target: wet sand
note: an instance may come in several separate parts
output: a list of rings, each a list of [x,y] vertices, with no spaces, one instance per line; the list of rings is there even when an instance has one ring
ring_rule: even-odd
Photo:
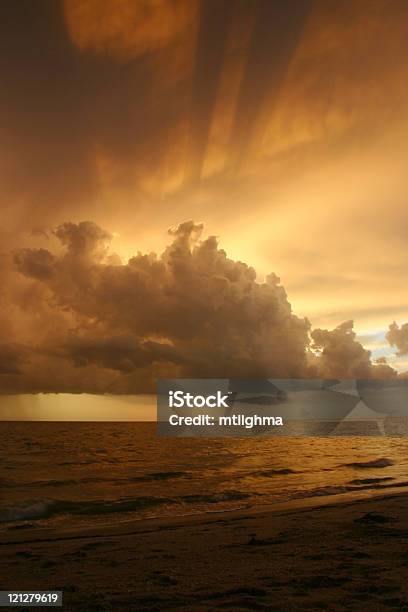
[[[377,610],[408,609],[408,494],[394,494],[383,497],[316,505],[316,501],[290,509],[283,506],[255,512],[248,510],[174,519],[142,521],[98,530],[93,533],[45,532],[40,535],[29,529],[10,530],[0,546],[0,583],[2,590],[59,589],[64,591],[64,610],[318,610]]]

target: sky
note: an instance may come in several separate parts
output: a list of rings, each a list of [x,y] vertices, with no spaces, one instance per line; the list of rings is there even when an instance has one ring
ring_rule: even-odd
[[[153,392],[157,376],[352,376],[391,375],[385,364],[374,361],[383,357],[400,373],[408,369],[407,205],[408,109],[408,5],[406,0],[294,0],[289,3],[264,0],[35,0],[29,3],[2,2],[0,24],[1,70],[5,94],[0,98],[0,277],[0,393],[5,394],[127,394]]]

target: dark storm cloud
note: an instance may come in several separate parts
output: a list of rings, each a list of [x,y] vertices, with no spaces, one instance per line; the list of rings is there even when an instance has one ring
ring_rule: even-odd
[[[93,392],[133,393],[153,390],[156,377],[354,377],[391,376],[396,373],[384,363],[372,364],[370,353],[356,340],[352,321],[346,322],[331,331],[318,329],[310,333],[310,322],[294,315],[284,289],[276,275],[272,274],[263,283],[257,282],[255,270],[244,263],[229,259],[214,236],[203,238],[203,225],[188,221],[170,230],[171,242],[161,255],[140,253],[123,265],[109,250],[109,234],[91,222],[61,224],[54,232],[62,245],[53,253],[46,249],[23,248],[14,253],[14,262],[28,288],[15,293],[14,317],[25,330],[25,346],[7,345],[0,347],[1,387],[2,392],[20,391]]]
[[[125,265],[110,264],[106,247],[107,234],[91,223],[61,225],[55,232],[66,248],[58,257],[43,249],[21,249],[15,256],[15,264],[25,276],[43,284],[49,292],[55,308],[72,313],[76,321],[75,330],[58,337],[58,343],[50,335],[40,348],[44,354],[51,353],[70,362],[78,368],[90,365],[131,373],[141,367],[165,364],[164,371],[171,368],[180,375],[215,376],[264,375],[271,370],[282,376],[299,375],[306,367],[305,348],[309,323],[293,315],[284,290],[272,274],[264,284],[257,284],[255,271],[244,263],[233,261],[219,248],[215,236],[201,241],[202,225],[186,222],[169,231],[174,240],[161,256],[137,254]]]

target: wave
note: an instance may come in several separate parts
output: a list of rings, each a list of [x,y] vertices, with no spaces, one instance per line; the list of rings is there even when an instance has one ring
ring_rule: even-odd
[[[158,472],[148,473],[144,475],[123,478],[91,476],[75,479],[60,479],[40,480],[24,482],[12,480],[2,480],[0,485],[4,488],[39,488],[73,486],[84,484],[99,483],[109,483],[112,485],[121,485],[129,483],[161,481],[188,476],[187,472],[180,471]]]
[[[352,480],[349,484],[356,485],[377,484],[382,482],[394,480],[394,478],[392,477],[379,477],[378,478],[374,478],[356,479]]]
[[[108,514],[120,512],[130,512],[153,506],[162,505],[173,501],[165,498],[143,497],[138,498],[113,501],[108,501],[104,500],[79,502],[58,500],[40,500],[10,507],[0,512],[0,522],[9,522],[28,519],[35,520],[52,517],[59,514],[76,515],[93,515]]]
[[[35,501],[24,504],[8,508],[1,512],[0,513],[0,522],[7,522],[31,519],[39,519],[45,517],[47,514],[48,506],[48,502],[42,501]]]
[[[279,469],[274,469],[264,470],[257,473],[260,475],[266,477],[270,477],[276,475],[286,475],[298,473],[297,471],[289,468],[283,468]]]
[[[408,488],[408,481],[396,482],[385,484],[379,481],[383,479],[372,479],[373,481],[359,486],[350,484],[357,481],[352,481],[346,485],[339,485],[327,486],[295,494],[295,498],[308,498],[315,497],[336,495],[367,490],[385,490],[391,488]],[[390,480],[394,480],[392,477]]]
[[[350,463],[342,464],[342,467],[352,467],[358,469],[367,469],[382,468],[394,465],[394,463],[391,459],[384,457],[386,458],[381,458],[369,461],[363,462],[354,462]]]
[[[36,500],[13,506],[0,511],[0,522],[6,523],[22,520],[33,520],[46,519],[58,515],[97,515],[133,512],[152,507],[175,504],[185,504],[201,502],[209,504],[221,503],[226,501],[243,500],[251,495],[237,491],[225,491],[210,495],[186,495],[174,498],[154,497],[146,497],[128,498],[116,500],[89,500],[81,501],[59,500]]]
[[[163,497],[146,497],[126,498],[115,500],[86,500],[82,501],[60,500],[32,500],[0,510],[0,523],[14,523],[20,521],[34,521],[51,518],[57,515],[77,516],[96,515],[137,512],[147,508],[151,508],[163,506],[181,506],[198,504],[213,505],[220,504],[231,501],[237,501],[262,496],[262,494],[251,494],[235,490],[230,490],[209,494],[190,494],[171,498]],[[396,482],[391,477],[354,480],[344,485],[331,485],[296,493],[290,498],[294,499],[330,496],[367,490],[385,490],[391,488],[408,488],[408,481]],[[203,508],[196,508],[196,512],[202,512]]]

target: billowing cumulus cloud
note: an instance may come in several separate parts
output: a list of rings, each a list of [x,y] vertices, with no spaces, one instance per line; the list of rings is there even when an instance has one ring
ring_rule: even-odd
[[[140,381],[138,374],[146,368],[159,374],[171,373],[180,376],[266,376],[271,370],[280,376],[299,376],[306,368],[306,348],[309,323],[293,314],[285,292],[276,276],[271,275],[264,284],[256,282],[256,272],[244,263],[232,261],[219,246],[215,237],[201,238],[203,228],[201,224],[186,222],[171,230],[172,242],[161,255],[140,253],[122,265],[108,252],[106,244],[109,235],[90,222],[60,225],[55,232],[64,247],[58,256],[45,249],[22,249],[15,253],[15,265],[24,276],[40,284],[54,308],[70,315],[65,330],[60,328],[55,339],[52,333],[39,340],[39,352],[52,358],[61,359],[84,371],[91,366],[116,372],[128,378],[120,381],[119,388],[125,385],[127,391],[136,391]]]
[[[362,346],[356,339],[356,335],[353,329],[353,321],[349,320],[343,323],[331,331],[320,329],[316,329],[311,332],[312,347],[319,355],[315,362],[316,372],[323,378],[369,378],[373,377],[388,378],[395,375],[395,371],[382,358],[373,364],[371,360],[371,353]]]
[[[259,283],[254,269],[246,264],[229,258],[214,235],[205,238],[203,224],[187,221],[169,230],[170,242],[162,253],[139,253],[124,263],[110,249],[111,235],[91,221],[76,223],[64,223],[56,228],[51,237],[42,237],[54,247],[19,248],[7,260],[18,274],[9,276],[9,289],[3,303],[12,309],[4,309],[20,330],[20,335],[8,334],[5,320],[3,342],[0,346],[0,389],[3,393],[20,392],[47,392],[136,393],[154,390],[157,377],[337,377],[388,377],[397,374],[384,362],[372,363],[370,354],[356,339],[351,320],[330,331],[321,329],[311,330],[309,321],[294,314],[279,278],[274,273]]]

